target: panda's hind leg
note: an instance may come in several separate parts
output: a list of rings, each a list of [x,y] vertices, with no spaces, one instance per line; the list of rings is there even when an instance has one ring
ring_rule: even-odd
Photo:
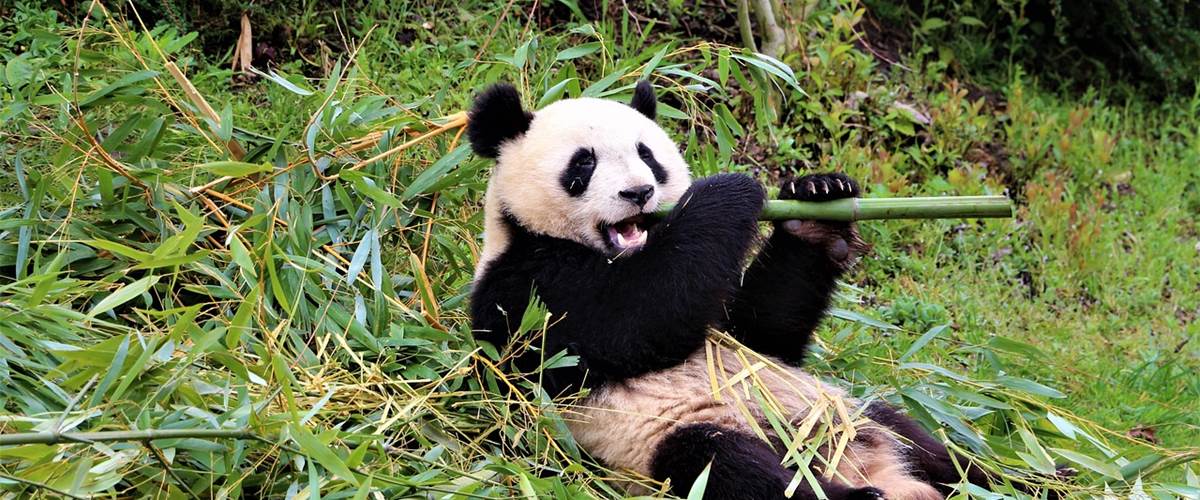
[[[704,498],[710,500],[739,499],[785,499],[784,490],[795,473],[780,464],[780,455],[765,442],[751,435],[712,424],[703,423],[686,425],[676,428],[658,445],[651,467],[651,476],[660,481],[670,480],[675,495],[686,496],[697,477],[711,463]],[[883,498],[882,491],[872,487],[853,487],[833,481],[822,481],[821,488],[830,500],[874,500]],[[805,481],[790,498],[800,500],[817,500],[817,496]]]
[[[881,443],[855,457],[866,478],[865,483],[882,490],[888,500],[944,500],[944,496],[940,491],[930,484],[914,476],[905,456],[896,448],[894,442]]]
[[[915,420],[885,403],[875,401],[866,408],[866,415],[877,423],[888,428],[910,446],[908,456],[912,472],[936,487],[943,494],[949,494],[954,490],[950,485],[959,483],[962,478],[958,468],[965,468],[968,482],[987,488],[991,479],[985,471],[965,457],[955,456],[938,440],[919,425]]]

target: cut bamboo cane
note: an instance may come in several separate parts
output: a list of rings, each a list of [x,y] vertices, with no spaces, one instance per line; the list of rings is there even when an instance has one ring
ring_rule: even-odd
[[[1013,204],[1006,196],[952,196],[946,197],[871,198],[849,198],[825,202],[807,202],[792,200],[768,200],[758,219],[770,221],[796,219],[843,221],[898,219],[979,218],[1007,218],[1013,216]],[[674,207],[668,203],[654,213],[659,216],[665,216]]]

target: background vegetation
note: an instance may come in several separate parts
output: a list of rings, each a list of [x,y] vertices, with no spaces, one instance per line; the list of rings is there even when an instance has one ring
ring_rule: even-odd
[[[460,138],[463,110],[474,92],[493,81],[513,81],[538,106],[569,96],[627,98],[639,77],[661,87],[663,124],[677,137],[697,176],[726,170],[752,172],[768,182],[782,172],[841,170],[864,182],[868,196],[1008,193],[1021,205],[1016,220],[872,222],[862,227],[875,252],[848,278],[809,367],[861,396],[891,399],[962,450],[979,455],[1017,481],[1062,463],[1080,470],[1069,485],[1031,479],[1082,497],[1176,498],[1200,496],[1200,344],[1200,227],[1200,95],[1195,88],[1196,10],[1185,3],[1117,3],[1098,24],[1051,1],[1057,25],[1036,27],[1033,2],[955,2],[947,6],[855,0],[797,2],[775,12],[787,36],[778,60],[747,52],[731,6],[704,0],[640,7],[622,2],[262,2],[133,1],[0,5],[0,163],[0,496],[224,498],[568,497],[617,496],[620,471],[607,471],[577,450],[553,404],[506,390],[529,382],[501,371],[495,348],[473,342],[464,310],[480,234],[480,199],[489,164],[471,155]],[[1107,32],[1112,44],[1096,45],[1072,34]],[[1077,66],[1107,67],[1111,56],[1125,69],[1078,73]],[[536,331],[543,311],[530,310],[524,327]],[[143,439],[147,430],[176,430],[165,439]],[[37,432],[35,442],[14,443],[12,435]],[[257,71],[230,68],[245,56]],[[135,436],[83,434],[135,430]],[[243,43],[242,14],[252,31]]]

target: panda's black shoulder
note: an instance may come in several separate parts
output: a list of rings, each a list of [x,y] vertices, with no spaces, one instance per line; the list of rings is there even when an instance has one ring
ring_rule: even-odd
[[[588,285],[597,279],[592,274],[595,257],[593,252],[578,243],[531,233],[520,226],[507,215],[504,222],[509,234],[509,244],[500,254],[485,266],[473,285],[471,305],[472,327],[477,330],[477,337],[496,343],[507,339],[508,331],[494,331],[504,326],[515,328],[519,323],[531,297],[536,294],[543,300],[557,298]],[[497,315],[506,316],[502,325]]]

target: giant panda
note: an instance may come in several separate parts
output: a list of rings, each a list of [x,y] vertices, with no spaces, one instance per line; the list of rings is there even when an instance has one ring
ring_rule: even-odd
[[[471,300],[472,329],[476,337],[500,348],[511,344],[531,296],[540,299],[552,315],[541,339],[527,343],[513,362],[514,370],[533,371],[546,359],[563,352],[579,359],[576,365],[545,369],[538,378],[552,397],[587,392],[565,411],[574,440],[605,465],[668,482],[674,494],[685,495],[706,466],[710,470],[704,496],[711,499],[754,499],[797,498],[928,500],[944,498],[965,476],[972,484],[988,485],[990,475],[963,457],[957,456],[905,414],[881,402],[862,402],[798,369],[813,330],[823,316],[838,279],[866,246],[849,223],[794,221],[779,222],[764,242],[757,220],[765,199],[764,187],[748,175],[724,174],[693,180],[678,147],[655,122],[656,98],[651,84],[640,81],[629,104],[594,98],[563,99],[534,112],[525,110],[515,87],[497,83],[478,94],[469,113],[467,135],[475,154],[496,160],[485,196],[483,246],[476,269]],[[753,381],[788,420],[802,428],[818,405],[854,425],[843,445],[822,446],[822,455],[839,454],[831,471],[819,460],[811,461],[812,478],[787,491],[797,472],[785,465],[786,442],[760,431],[770,423],[747,386]],[[858,196],[859,187],[841,173],[784,178],[778,198],[819,201]],[[712,342],[714,329],[724,331],[753,352],[752,358],[734,344]],[[658,221],[649,214],[668,202],[676,206]]]

